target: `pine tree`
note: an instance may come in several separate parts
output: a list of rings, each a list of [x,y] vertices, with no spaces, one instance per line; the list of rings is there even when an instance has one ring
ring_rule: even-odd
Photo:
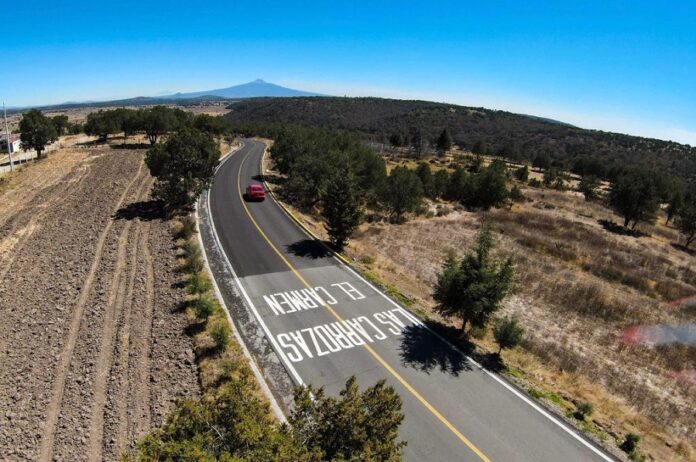
[[[516,318],[512,317],[513,318],[504,318],[499,320],[496,324],[493,333],[495,339],[499,346],[498,355],[504,349],[508,349],[516,347],[521,342],[524,330],[517,322]]]
[[[476,327],[484,327],[493,313],[497,311],[502,301],[507,295],[511,288],[514,271],[512,260],[508,258],[502,263],[497,262],[490,254],[494,246],[494,241],[489,225],[485,224],[478,236],[476,246],[473,252],[465,256],[458,264],[453,254],[449,254],[438,277],[433,296],[437,303],[436,310],[446,317],[455,317],[462,320],[462,332],[470,324]]]
[[[362,217],[361,202],[355,182],[347,169],[334,176],[333,181],[329,182],[323,197],[323,207],[322,211],[325,221],[325,227],[330,237],[331,242],[338,251],[342,250],[355,229],[360,223]]]
[[[453,141],[451,136],[447,128],[444,128],[437,140],[437,149],[443,153],[449,151],[452,147]]]

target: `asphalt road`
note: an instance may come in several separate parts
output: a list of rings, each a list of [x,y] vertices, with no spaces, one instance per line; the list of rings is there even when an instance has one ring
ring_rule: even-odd
[[[258,182],[263,144],[247,139],[243,147],[225,160],[217,172],[210,194],[210,210],[220,242],[269,339],[289,373],[296,382],[325,387],[329,393],[337,394],[350,376],[355,375],[363,388],[385,378],[401,395],[405,417],[400,436],[407,441],[405,459],[415,461],[591,461],[612,460],[496,375],[481,368],[423,326],[415,317],[376,290],[351,269],[329,254],[302,231],[268,195],[265,202],[245,202],[241,195],[248,184]]]

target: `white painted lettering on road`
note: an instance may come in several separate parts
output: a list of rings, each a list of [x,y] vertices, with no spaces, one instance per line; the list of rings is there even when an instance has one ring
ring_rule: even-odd
[[[272,311],[274,315],[279,315],[314,309],[326,304],[331,305],[338,303],[336,299],[332,296],[322,287],[317,287],[313,288],[305,288],[298,290],[285,291],[269,295],[264,295],[263,298],[267,305]]]
[[[366,297],[361,293],[353,286],[348,282],[343,282],[341,283],[335,283],[331,285],[338,287],[344,291],[352,300],[360,300]]]
[[[288,358],[293,362],[299,362],[305,359],[319,357],[371,343],[387,339],[389,333],[395,336],[399,336],[408,325],[421,325],[420,321],[402,308],[397,308],[391,310],[375,313],[370,317],[362,316],[279,334],[276,337]]]

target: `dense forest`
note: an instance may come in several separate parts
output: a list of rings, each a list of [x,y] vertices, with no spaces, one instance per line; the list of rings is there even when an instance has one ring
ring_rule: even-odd
[[[569,169],[579,174],[591,174],[607,178],[615,178],[625,165],[641,165],[680,177],[690,183],[696,179],[696,148],[673,142],[579,128],[552,120],[500,111],[441,103],[373,98],[317,97],[294,98],[259,98],[240,101],[229,105],[231,112],[225,116],[233,125],[242,126],[246,123],[264,123],[295,124],[358,131],[371,140],[405,146],[420,143],[434,146],[445,127],[456,144],[463,148],[486,154],[499,155],[509,159],[534,162],[542,166],[553,165]]]

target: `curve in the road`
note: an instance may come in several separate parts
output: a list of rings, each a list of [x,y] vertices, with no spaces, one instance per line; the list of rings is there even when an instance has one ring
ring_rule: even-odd
[[[406,458],[416,460],[469,460],[570,461],[613,460],[493,373],[471,366],[470,359],[425,328],[420,321],[331,255],[321,251],[272,199],[248,205],[242,196],[243,181],[259,180],[259,162],[265,147],[259,142],[245,141],[245,146],[224,161],[218,170],[208,197],[213,227],[218,232],[216,238],[238,280],[238,284],[279,357],[298,383],[306,382],[325,387],[329,393],[339,392],[348,376],[355,375],[363,387],[385,377],[402,397],[406,417],[400,434],[409,442],[405,452]]]

